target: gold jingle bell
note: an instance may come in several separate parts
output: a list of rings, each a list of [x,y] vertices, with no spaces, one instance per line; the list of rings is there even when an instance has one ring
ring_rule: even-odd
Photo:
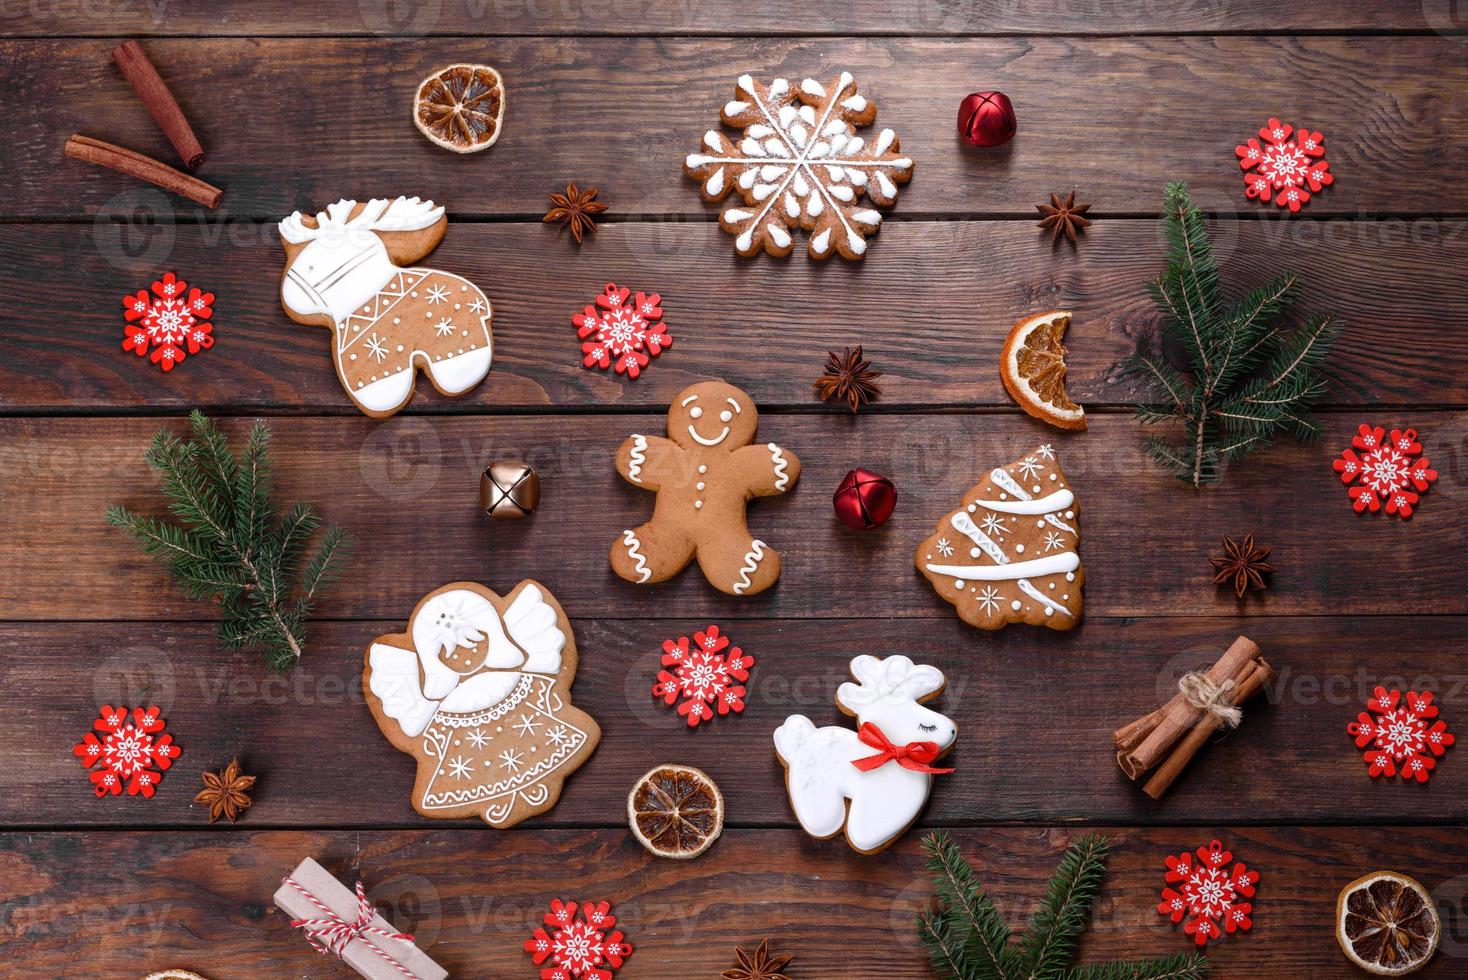
[[[520,460],[502,460],[490,464],[483,472],[480,483],[480,503],[486,514],[492,518],[501,519],[518,519],[528,516],[535,510],[540,498],[540,483],[539,476],[532,467]]]

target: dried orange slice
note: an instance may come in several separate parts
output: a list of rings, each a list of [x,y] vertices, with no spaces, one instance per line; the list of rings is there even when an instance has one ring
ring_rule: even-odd
[[[1072,318],[1069,311],[1050,311],[1021,320],[1010,331],[1000,359],[1001,379],[1012,398],[1030,415],[1062,429],[1081,430],[1086,428],[1084,410],[1069,399],[1065,390],[1066,350],[1061,340]]]
[[[723,827],[724,803],[719,789],[708,775],[696,768],[669,764],[657,767],[645,774],[634,786],[628,798],[628,819],[632,832],[646,849],[657,856],[678,859],[691,859],[703,853],[719,836]]]
[[[1348,959],[1369,973],[1381,976],[1400,976],[1416,972],[1434,955],[1441,937],[1441,921],[1433,900],[1422,884],[1408,876],[1388,871],[1378,871],[1358,879],[1345,887],[1339,894],[1337,905],[1337,940]]]
[[[414,99],[414,122],[418,129],[435,144],[458,153],[478,152],[492,146],[499,138],[505,107],[505,91],[500,74],[493,67],[470,64],[455,64],[435,72],[420,83]]]

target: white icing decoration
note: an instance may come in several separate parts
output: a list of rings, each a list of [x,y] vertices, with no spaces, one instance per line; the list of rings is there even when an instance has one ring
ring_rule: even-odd
[[[646,460],[645,453],[648,445],[645,436],[638,434],[633,434],[633,447],[629,454],[628,478],[641,485],[642,481],[639,475]]]
[[[1067,552],[1022,561],[990,566],[947,565],[929,564],[926,569],[938,575],[949,576],[966,581],[1006,581],[1072,572],[1079,567],[1079,559],[1075,552]]]
[[[787,788],[793,810],[803,829],[813,836],[826,839],[844,831],[850,846],[863,853],[879,850],[901,835],[914,821],[928,798],[933,776],[890,762],[865,772],[850,763],[878,752],[858,739],[857,732],[844,726],[817,727],[804,715],[790,715],[773,735],[776,752],[787,770]],[[852,660],[850,670],[857,683],[843,683],[837,691],[837,703],[855,716],[854,727],[871,722],[896,746],[918,741],[935,742],[943,752],[953,746],[958,732],[953,721],[919,702],[941,690],[945,682],[941,671],[899,655],[881,659],[864,654]]]
[[[777,444],[769,443],[767,447],[771,454],[775,475],[775,490],[784,492],[789,481],[788,468],[788,462],[785,458],[781,449]]]
[[[973,540],[978,547],[998,564],[1008,564],[1008,557],[1000,545],[981,530],[965,512],[960,511],[954,514],[950,521],[952,526],[961,533]]]
[[[758,539],[752,541],[750,551],[743,557],[743,564],[738,578],[732,587],[734,594],[740,595],[753,584],[748,577],[757,570],[759,562],[763,560],[766,545]]]
[[[629,556],[635,563],[635,570],[639,576],[638,580],[639,584],[647,582],[651,577],[652,573],[640,551],[641,544],[631,529],[624,530],[623,542]]]
[[[708,447],[716,446],[727,438],[731,430],[729,426],[724,426],[721,432],[717,437],[711,438],[706,438],[700,435],[692,424],[687,426],[687,430],[692,438],[701,445]]]

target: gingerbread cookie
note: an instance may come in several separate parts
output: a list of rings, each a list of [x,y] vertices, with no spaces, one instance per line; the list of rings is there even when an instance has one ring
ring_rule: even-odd
[[[779,77],[765,87],[746,74],[737,79],[734,101],[725,104],[720,114],[724,124],[745,130],[737,145],[716,129],[705,133],[703,151],[686,156],[684,173],[700,182],[703,199],[715,203],[737,190],[745,205],[728,207],[720,216],[720,227],[735,237],[736,252],[749,258],[762,249],[773,256],[787,256],[793,249],[792,228],[801,227],[808,232],[807,250],[811,258],[822,259],[838,253],[845,259],[861,259],[867,248],[867,237],[878,232],[883,216],[877,208],[894,204],[901,185],[912,178],[913,161],[899,153],[899,141],[891,129],[883,129],[870,144],[855,131],[874,121],[877,107],[859,93],[852,75],[844,71],[829,85],[808,77],[796,87]]]
[[[404,267],[430,253],[441,242],[447,223],[443,209],[417,197],[338,202],[312,217],[296,212],[278,224],[287,258],[281,285],[281,304],[292,321],[331,328],[335,366],[341,383],[358,408],[371,417],[386,418],[406,406],[414,394],[415,368],[421,368],[439,392],[448,396],[463,394],[483,380],[491,364],[491,305],[483,292],[466,278],[432,269]]]
[[[964,505],[945,516],[916,552],[916,566],[968,624],[984,629],[997,629],[1016,621],[1066,631],[1082,619],[1084,570],[1078,556],[1078,505],[1051,446],[1047,443],[1021,459],[994,471],[966,493]]]
[[[745,509],[751,497],[783,494],[798,481],[801,465],[795,454],[773,443],[753,444],[759,417],[750,395],[724,382],[702,382],[684,389],[674,400],[668,412],[668,438],[634,434],[621,445],[616,456],[617,471],[631,484],[658,493],[651,521],[622,533],[611,549],[611,565],[618,576],[636,583],[661,582],[681,572],[695,556],[708,582],[725,593],[748,596],[765,590],[780,577],[780,555],[747,531]]]
[[[569,622],[553,597],[534,581],[525,580],[504,599],[477,583],[459,582],[440,587],[418,603],[404,633],[379,636],[368,648],[364,671],[365,698],[379,726],[392,744],[418,761],[412,804],[421,815],[433,818],[479,817],[496,828],[506,828],[555,806],[565,779],[585,762],[597,745],[601,731],[593,719],[570,703],[570,690],[578,660]]]
[[[836,726],[817,728],[805,715],[791,715],[773,734],[777,755],[786,769],[787,792],[801,828],[816,838],[831,838],[844,829],[849,844],[857,851],[871,854],[887,847],[912,825],[927,800],[934,776],[954,771],[931,765],[951,749],[957,737],[956,723],[922,704],[942,692],[946,679],[938,669],[899,655],[881,659],[865,654],[852,659],[849,670],[857,682],[840,684],[836,698],[838,708],[857,719],[858,731]]]

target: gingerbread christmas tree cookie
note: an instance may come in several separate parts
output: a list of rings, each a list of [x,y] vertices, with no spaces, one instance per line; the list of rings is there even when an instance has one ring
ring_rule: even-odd
[[[570,689],[578,661],[570,624],[554,598],[539,584],[526,579],[504,598],[473,582],[452,583],[430,593],[415,608],[405,632],[380,636],[368,647],[363,682],[367,703],[382,732],[396,748],[415,757],[418,768],[411,803],[420,814],[433,818],[478,817],[500,829],[554,807],[565,779],[585,762],[597,745],[601,731],[593,718],[571,704]]]
[[[1077,503],[1052,447],[1047,443],[1018,460],[994,470],[966,493],[962,506],[946,515],[916,551],[916,566],[968,624],[991,631],[1017,621],[1062,630],[1073,628],[1082,618],[1084,570],[1078,555],[1079,528]]]

